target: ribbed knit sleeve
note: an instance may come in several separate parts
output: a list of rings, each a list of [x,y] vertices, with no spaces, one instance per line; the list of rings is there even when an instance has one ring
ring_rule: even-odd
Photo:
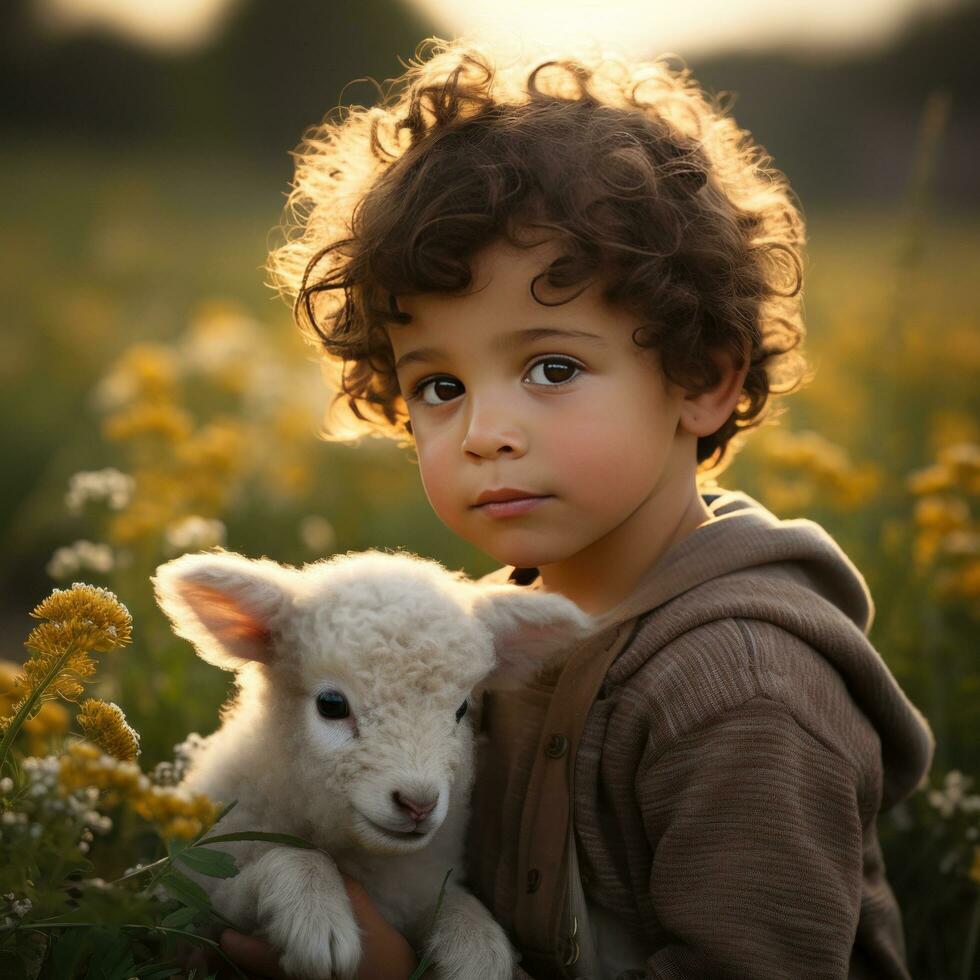
[[[657,917],[671,939],[649,955],[645,967],[653,980],[800,980],[841,980],[846,979],[860,911],[862,887],[862,829],[857,796],[857,778],[851,765],[802,727],[782,703],[756,696],[664,747],[649,742],[636,775],[636,793],[653,859],[648,888]]]

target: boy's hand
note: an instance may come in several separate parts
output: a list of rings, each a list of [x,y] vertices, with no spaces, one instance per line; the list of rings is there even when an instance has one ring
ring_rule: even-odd
[[[406,980],[419,964],[416,956],[404,937],[387,923],[360,883],[346,875],[342,875],[362,936],[363,954],[358,973],[358,980]],[[220,946],[227,956],[251,977],[275,980],[290,980],[279,966],[280,950],[261,939],[240,933],[232,929],[225,929],[220,936]],[[235,976],[225,963],[221,978]]]

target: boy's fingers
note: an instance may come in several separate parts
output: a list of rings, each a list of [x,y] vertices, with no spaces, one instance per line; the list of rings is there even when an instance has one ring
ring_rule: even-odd
[[[227,927],[220,935],[219,944],[228,957],[250,975],[273,980],[290,980],[279,965],[280,951],[270,944],[261,939],[240,933]]]

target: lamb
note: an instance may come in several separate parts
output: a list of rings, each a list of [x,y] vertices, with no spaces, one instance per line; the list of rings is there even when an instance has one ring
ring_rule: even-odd
[[[253,841],[215,845],[234,855],[241,873],[226,879],[195,876],[218,911],[243,930],[263,936],[283,951],[281,967],[295,977],[356,977],[361,951],[359,932],[339,871],[358,879],[389,922],[433,960],[435,978],[510,979],[516,955],[506,935],[483,905],[461,886],[464,838],[474,771],[474,717],[479,707],[472,691],[491,675],[521,684],[548,656],[568,650],[590,632],[593,620],[567,598],[513,586],[476,583],[434,561],[403,552],[351,552],[297,568],[217,549],[183,556],[158,567],[153,579],[157,600],[175,628],[207,663],[236,672],[237,694],[222,710],[221,726],[195,754],[182,785],[222,802],[239,801],[220,823],[217,833],[256,830],[293,834],[313,842],[318,851]],[[426,934],[444,876],[454,868],[432,933]]]

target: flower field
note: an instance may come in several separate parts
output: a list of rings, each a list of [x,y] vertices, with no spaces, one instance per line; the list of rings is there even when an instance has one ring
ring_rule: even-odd
[[[0,959],[11,976],[68,977],[98,959],[107,978],[175,976],[180,943],[202,944],[212,913],[180,865],[218,875],[234,874],[202,842],[218,813],[215,803],[188,796],[176,785],[196,738],[215,729],[231,677],[201,662],[171,631],[153,601],[149,577],[163,560],[216,544],[294,564],[366,547],[402,547],[480,576],[494,564],[449,533],[430,512],[409,453],[374,439],[352,448],[318,441],[315,434],[329,394],[282,301],[263,285],[266,234],[276,225],[286,174],[273,178],[241,162],[55,154],[52,146],[3,147],[0,177],[10,214],[0,233],[6,316],[0,383],[7,471],[2,490],[0,714],[4,719],[0,784]],[[936,756],[929,785],[879,820],[889,879],[903,908],[911,974],[932,980],[968,980],[980,966],[980,522],[980,322],[976,273],[980,218],[932,213],[926,175],[891,212],[812,208],[805,308],[813,382],[785,400],[785,411],[751,435],[718,484],[754,495],[781,517],[816,519],[835,537],[867,579],[877,608],[870,638],[937,736]]]

